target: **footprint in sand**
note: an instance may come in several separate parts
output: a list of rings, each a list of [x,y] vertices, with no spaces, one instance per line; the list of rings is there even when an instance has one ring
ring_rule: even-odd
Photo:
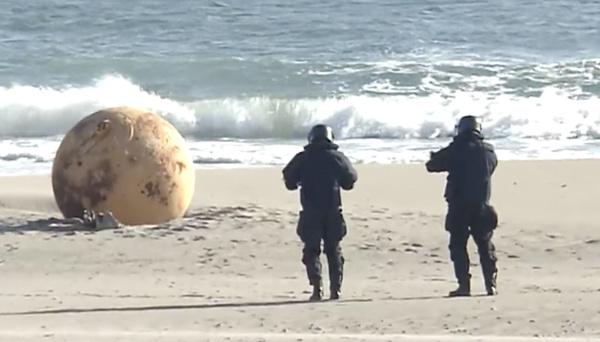
[[[367,250],[374,249],[376,246],[374,244],[368,243],[367,243],[360,245],[358,248],[361,250]]]
[[[16,245],[8,244],[5,244],[6,250],[6,252],[11,252],[15,250],[17,250],[20,248]]]

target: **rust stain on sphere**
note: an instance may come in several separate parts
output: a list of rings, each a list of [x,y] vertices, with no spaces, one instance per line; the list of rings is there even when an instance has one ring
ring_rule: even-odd
[[[120,107],[98,111],[82,119],[66,134],[58,149],[53,165],[52,174],[52,183],[56,202],[65,217],[82,217],[84,209],[99,211],[111,211],[118,220],[125,224],[132,225],[161,223],[184,215],[191,201],[194,189],[195,175],[192,161],[186,149],[184,140],[177,130],[168,122],[157,115],[146,111],[125,107]]]

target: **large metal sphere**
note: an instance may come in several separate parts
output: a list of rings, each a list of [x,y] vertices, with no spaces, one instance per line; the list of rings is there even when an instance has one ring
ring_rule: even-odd
[[[96,211],[111,211],[118,220],[127,225],[152,224],[160,223],[183,216],[191,201],[194,192],[195,174],[192,161],[186,149],[184,140],[177,130],[167,121],[150,112],[124,107],[100,110],[84,118],[67,133],[60,145],[54,161],[52,173],[52,183],[56,202],[65,217],[82,217],[84,209]]]

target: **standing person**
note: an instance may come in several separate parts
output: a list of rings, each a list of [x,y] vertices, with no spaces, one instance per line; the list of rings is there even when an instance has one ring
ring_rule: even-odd
[[[448,204],[448,210],[446,218],[445,227],[450,234],[450,254],[459,288],[449,293],[449,297],[462,296],[470,296],[470,288],[469,257],[467,251],[467,241],[471,234],[477,246],[487,293],[489,295],[497,295],[497,273],[495,247],[492,241],[493,231],[497,224],[497,216],[494,208],[489,205],[491,189],[491,177],[497,165],[497,158],[492,145],[484,141],[480,124],[475,116],[464,116],[459,121],[457,128],[457,134],[449,145],[437,152],[432,152],[426,167],[429,172],[448,172],[447,182],[444,196]]]
[[[350,162],[344,154],[338,150],[338,146],[333,143],[334,137],[331,127],[319,124],[312,127],[308,135],[308,145],[304,146],[304,151],[297,153],[283,170],[285,185],[288,190],[296,190],[299,186],[302,207],[297,228],[297,233],[304,244],[302,261],[306,267],[309,283],[314,288],[310,300],[315,301],[321,300],[323,295],[322,284],[320,255],[321,251],[321,241],[323,241],[323,250],[327,257],[328,263],[330,286],[330,299],[339,299],[342,284],[344,260],[340,243],[342,239],[346,234],[346,225],[342,214],[340,188],[347,190],[352,189],[357,179],[357,174]]]

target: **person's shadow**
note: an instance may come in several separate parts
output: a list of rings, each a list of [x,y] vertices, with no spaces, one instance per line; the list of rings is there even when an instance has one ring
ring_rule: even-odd
[[[371,302],[373,299],[344,299],[340,300],[326,300],[315,302],[304,300],[265,301],[253,302],[229,303],[196,304],[176,305],[135,306],[125,307],[108,307],[86,308],[75,308],[53,309],[38,310],[15,312],[0,312],[0,316],[36,315],[59,314],[87,313],[102,312],[133,312],[148,311],[171,310],[209,309],[224,308],[264,307],[268,307],[292,305],[299,305],[333,303],[350,303]]]
[[[371,298],[348,298],[350,299],[330,300],[326,300],[315,302],[304,300],[263,301],[253,302],[226,303],[195,304],[140,306],[118,307],[75,308],[51,309],[14,312],[0,312],[0,316],[37,315],[60,314],[86,313],[103,312],[134,312],[149,311],[172,310],[195,310],[206,309],[229,308],[264,307],[271,307],[293,305],[307,305],[324,304],[328,303],[332,304],[339,303],[343,304],[350,303],[363,303],[376,301]],[[377,300],[384,302],[387,301],[413,301],[428,300],[451,299],[451,297],[440,295],[432,296],[394,297],[381,298]],[[480,295],[473,295],[470,297],[480,297]],[[469,298],[467,297],[455,297],[458,298]]]

